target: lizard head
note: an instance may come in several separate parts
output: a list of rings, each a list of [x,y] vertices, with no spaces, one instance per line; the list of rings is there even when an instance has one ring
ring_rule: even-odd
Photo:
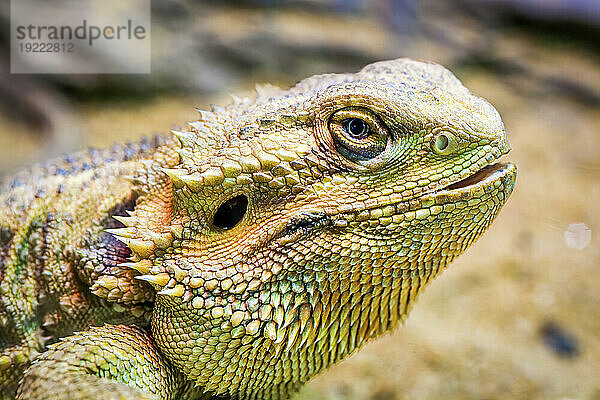
[[[515,165],[494,162],[510,150],[500,115],[488,102],[471,94],[449,71],[438,65],[402,59],[372,64],[355,74],[321,75],[304,80],[291,89],[260,88],[255,99],[236,99],[229,106],[202,113],[201,120],[194,122],[148,164],[138,179],[141,196],[123,235],[134,254],[135,267],[158,291],[153,321],[154,336],[167,357],[193,381],[214,393],[228,393],[243,397],[259,394],[276,398],[292,390],[325,367],[345,356],[369,339],[392,328],[407,315],[410,306],[419,291],[487,228],[511,193],[516,175]]]

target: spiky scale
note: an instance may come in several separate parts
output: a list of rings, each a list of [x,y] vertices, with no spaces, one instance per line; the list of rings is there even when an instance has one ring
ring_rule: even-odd
[[[153,275],[144,275],[136,276],[135,279],[143,280],[161,288],[167,285],[169,282],[171,278],[169,274],[165,273],[159,273],[161,274]]]
[[[137,220],[135,217],[130,217],[132,216],[127,217],[125,216],[113,215],[113,218],[120,222],[127,227],[130,226],[134,226]]]
[[[175,187],[175,188],[180,189],[185,186],[185,182],[184,181],[181,177],[187,175],[187,171],[183,169],[182,169],[161,168],[161,171],[167,175],[170,179]]]
[[[148,231],[148,235],[153,242],[156,246],[157,248],[164,249],[168,248],[172,243],[173,241],[173,237],[171,233],[156,233],[152,231]]]
[[[201,174],[203,183],[209,186],[215,186],[221,184],[224,180],[225,177],[221,168],[219,167],[209,167],[206,171]]]
[[[164,295],[174,297],[182,297],[185,291],[185,289],[183,285],[177,285],[171,288],[162,289],[162,290],[156,293],[159,295]]]
[[[120,266],[133,269],[137,271],[142,274],[148,274],[150,271],[152,267],[152,263],[149,259],[144,259],[138,262],[129,262],[121,263]]]
[[[126,227],[124,228],[119,228],[105,229],[104,231],[112,235],[122,242],[127,243],[127,240],[136,237],[136,230],[130,227]]]
[[[212,114],[212,112],[210,111],[198,108],[194,109],[198,112],[200,121],[207,121],[211,120]]]
[[[130,249],[141,257],[147,257],[154,253],[155,246],[152,241],[130,238],[132,239],[125,239],[124,241]]]
[[[182,147],[190,147],[194,146],[195,142],[195,136],[192,132],[182,131],[172,130],[171,133],[179,140]]]
[[[191,174],[187,174],[178,176],[184,184],[186,186],[193,192],[197,192],[201,191],[204,187],[205,183],[203,175],[198,174],[195,173]]]
[[[215,104],[211,104],[210,107],[212,112],[218,114],[218,113],[222,113],[225,110],[224,107]]]
[[[294,345],[298,339],[298,335],[300,331],[300,324],[297,322],[290,326],[287,335],[288,335],[287,342],[285,349],[285,351],[289,351]]]

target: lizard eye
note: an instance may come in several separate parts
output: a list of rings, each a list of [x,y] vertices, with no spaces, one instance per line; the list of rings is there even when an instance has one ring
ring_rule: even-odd
[[[385,150],[388,136],[387,129],[380,119],[368,109],[360,107],[349,107],[337,111],[330,117],[329,124],[329,128],[337,151],[345,157],[355,162],[366,161],[375,157]]]
[[[370,129],[369,125],[363,120],[358,118],[350,118],[343,121],[342,123],[345,130],[352,138],[358,139],[362,139],[366,137],[369,133]]]

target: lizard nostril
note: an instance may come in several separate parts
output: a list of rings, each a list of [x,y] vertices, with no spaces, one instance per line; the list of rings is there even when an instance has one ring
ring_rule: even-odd
[[[231,229],[237,225],[243,218],[246,213],[248,204],[248,198],[244,195],[239,195],[224,202],[217,210],[214,216],[213,223],[215,227],[227,230]]]

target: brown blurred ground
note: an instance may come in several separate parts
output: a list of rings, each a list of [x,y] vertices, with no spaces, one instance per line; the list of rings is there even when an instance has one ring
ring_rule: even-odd
[[[255,80],[289,84],[312,73],[351,70],[372,60],[406,55],[438,61],[453,69],[466,86],[495,105],[503,117],[513,149],[508,158],[520,168],[516,190],[491,230],[424,292],[403,328],[371,343],[344,362],[311,381],[297,398],[303,399],[600,399],[600,193],[600,55],[586,40],[575,41],[552,28],[531,30],[527,24],[489,27],[490,15],[483,19],[458,13],[447,19],[447,5],[418,9],[419,23],[407,32],[398,32],[398,24],[387,24],[381,12],[339,14],[326,10],[219,7],[209,12],[203,9],[198,18],[207,18],[212,24],[199,24],[204,31],[201,35],[223,54],[235,54],[245,67],[231,68],[213,88],[200,87],[192,91],[174,90],[148,96],[73,96],[55,88],[48,92],[65,102],[63,109],[78,136],[66,139],[68,149],[107,145],[170,129],[196,117],[193,107],[228,102],[227,91],[250,91]],[[0,168],[9,169],[45,156],[39,152],[61,153],[44,130],[0,113]],[[592,242],[582,250],[569,249],[563,235],[569,224],[583,221],[592,231]],[[257,45],[250,56],[242,51],[248,41]],[[211,65],[209,55],[203,54],[203,66]],[[339,49],[336,57],[328,53],[329,48]]]

